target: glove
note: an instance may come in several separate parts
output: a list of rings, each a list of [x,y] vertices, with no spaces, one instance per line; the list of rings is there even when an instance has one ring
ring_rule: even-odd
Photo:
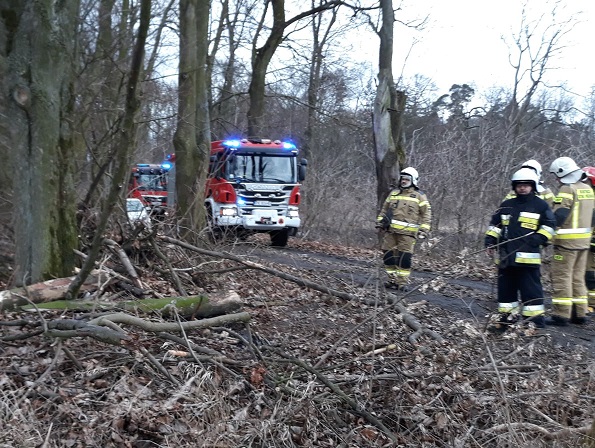
[[[388,217],[383,215],[381,219],[382,220],[377,221],[375,225],[375,227],[383,230],[388,230],[390,223]]]
[[[423,240],[427,238],[428,236],[428,232],[424,230],[421,230],[418,232],[417,239]]]

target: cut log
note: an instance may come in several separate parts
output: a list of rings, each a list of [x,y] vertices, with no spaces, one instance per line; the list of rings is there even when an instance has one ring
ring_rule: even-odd
[[[83,311],[99,310],[103,311],[114,310],[120,310],[138,313],[160,312],[162,316],[167,317],[172,314],[172,308],[175,307],[178,313],[185,318],[207,318],[237,312],[242,306],[242,302],[236,292],[224,294],[215,294],[210,297],[200,296],[156,298],[118,302],[76,301],[59,300],[37,305],[26,305],[21,307],[25,311],[46,310],[60,310]]]
[[[0,291],[0,311],[15,309],[22,305],[30,303],[44,303],[49,302],[63,298],[75,277],[53,279],[23,287],[15,288],[10,290]],[[95,269],[86,280],[79,290],[83,292],[95,290],[101,285],[111,280],[106,274]]]

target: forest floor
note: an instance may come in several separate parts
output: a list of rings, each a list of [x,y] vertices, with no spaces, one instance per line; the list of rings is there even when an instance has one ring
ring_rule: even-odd
[[[256,237],[241,243],[217,247],[213,250],[227,257],[207,256],[161,241],[158,246],[169,262],[169,268],[146,247],[138,246],[131,258],[148,290],[163,296],[177,296],[168,268],[176,270],[187,294],[225,295],[241,302],[237,321],[190,330],[181,325],[192,318],[172,312],[137,315],[149,323],[169,323],[180,328],[151,331],[129,324],[110,324],[128,336],[121,344],[110,344],[87,337],[50,338],[44,331],[49,323],[69,319],[83,322],[107,313],[80,311],[3,312],[0,317],[0,447],[397,447],[594,447],[591,427],[595,413],[595,321],[583,326],[535,328],[516,324],[500,335],[487,330],[495,316],[495,271],[483,254],[464,253],[445,256],[427,246],[421,247],[415,258],[411,292],[401,293],[385,290],[379,251],[292,239],[286,248],[271,248],[265,239]],[[110,296],[130,299],[114,287]],[[117,259],[106,259],[105,264],[117,270]]]

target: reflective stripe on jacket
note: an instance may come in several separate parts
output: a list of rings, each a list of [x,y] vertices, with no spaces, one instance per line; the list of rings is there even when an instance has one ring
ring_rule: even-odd
[[[568,249],[589,249],[592,232],[593,209],[595,204],[595,198],[592,187],[580,181],[573,184],[566,184],[561,187],[559,192],[554,201],[554,205],[553,210],[555,214],[560,208],[569,209],[570,213],[561,226],[557,229],[553,244]]]
[[[382,222],[383,218],[388,218],[389,222],[388,232],[392,233],[416,236],[419,231],[429,232],[431,227],[431,206],[425,194],[414,187],[410,187],[405,189],[394,189],[388,196],[384,203],[380,214],[377,219],[377,222]]]
[[[485,235],[485,243],[486,247],[498,244],[499,254],[499,266],[503,268],[509,266],[517,266],[536,267],[541,264],[541,247],[554,237],[555,218],[552,211],[544,200],[531,193],[530,195],[516,197],[507,200],[502,203],[497,211],[492,217]]]

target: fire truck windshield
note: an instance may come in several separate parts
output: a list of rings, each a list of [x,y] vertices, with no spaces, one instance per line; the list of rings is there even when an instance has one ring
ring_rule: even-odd
[[[165,175],[153,174],[141,174],[137,177],[138,187],[140,190],[163,191],[167,190],[167,185]]]
[[[296,172],[295,157],[266,155],[244,155],[236,154],[230,161],[229,180],[247,181],[269,183],[296,183]]]

